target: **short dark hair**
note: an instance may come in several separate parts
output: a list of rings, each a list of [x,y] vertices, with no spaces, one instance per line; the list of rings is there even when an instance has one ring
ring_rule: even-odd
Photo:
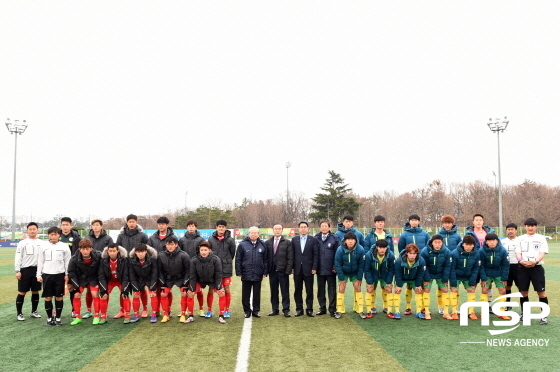
[[[91,225],[96,224],[94,223],[99,223],[101,227],[102,225],[103,227],[103,223],[102,220],[98,219],[95,219],[91,221]]]
[[[133,214],[129,214],[126,218],[126,220],[127,222],[132,219],[136,221],[138,221],[138,217],[137,216]]]
[[[298,228],[299,226],[300,228],[301,224],[305,224],[308,228],[309,225],[308,222],[304,221],[300,221],[298,224]]]
[[[482,214],[478,213],[477,213],[473,215],[473,221],[474,219],[474,218],[478,217],[482,217],[480,218],[484,219],[484,216]]]
[[[384,248],[388,247],[388,242],[384,239],[380,239],[376,241],[376,247],[379,247]]]
[[[538,226],[538,223],[536,219],[532,218],[529,218],[524,221],[524,226]]]
[[[93,248],[93,244],[92,244],[91,240],[87,239],[81,239],[79,243],[79,248]]]
[[[191,225],[195,225],[193,226],[198,227],[198,224],[196,220],[192,219],[191,219],[189,220],[188,220],[186,224],[187,226]]]
[[[418,214],[413,214],[409,216],[408,221],[412,220],[412,219],[420,221],[420,218]]]
[[[114,243],[110,243],[107,248],[117,248],[117,249],[119,248],[118,244],[113,242]]]
[[[325,220],[323,221],[321,221],[319,225],[322,225],[323,223],[327,223],[327,224],[329,228],[331,227],[331,223],[329,221]]]
[[[222,219],[218,220],[217,220],[215,225],[216,227],[220,225],[227,226],[227,221]]]
[[[475,238],[471,235],[466,235],[465,237],[464,235],[463,241],[462,243],[464,244],[475,245]]]
[[[138,243],[134,248],[136,252],[140,252],[147,251],[147,245],[144,243]]]
[[[385,217],[381,215],[378,215],[374,217],[374,222],[382,221],[386,221]]]
[[[497,234],[493,233],[490,233],[486,235],[485,238],[486,241],[491,240],[499,240],[499,238]]]
[[[346,215],[343,217],[343,221],[346,220],[353,221],[354,219],[352,215]]]
[[[38,224],[35,222],[29,222],[27,225],[27,229],[31,226],[36,226],[38,229]]]
[[[210,249],[211,250],[212,250],[212,246],[210,242],[205,240],[204,240],[198,245],[199,249],[201,247],[206,247]]]
[[[167,224],[171,223],[170,222],[169,220],[166,216],[162,216],[158,218],[156,222],[158,224],[162,223]]]
[[[344,236],[344,240],[352,239],[357,241],[357,239],[356,234],[355,234],[351,231],[347,232]]]
[[[165,243],[173,242],[178,244],[178,240],[176,236],[175,235],[171,235],[169,236],[165,239]]]
[[[60,236],[61,232],[61,229],[56,226],[53,226],[49,228],[47,232],[48,234],[55,233],[59,234]]]
[[[514,223],[510,223],[506,226],[506,230],[507,228],[511,228],[518,229],[518,226]]]
[[[62,218],[61,219],[61,223],[63,222],[67,222],[71,224],[72,224],[72,219],[69,217],[64,217]]]
[[[441,235],[437,234],[436,234],[432,236],[431,241],[438,240],[439,240],[443,241],[443,237]]]

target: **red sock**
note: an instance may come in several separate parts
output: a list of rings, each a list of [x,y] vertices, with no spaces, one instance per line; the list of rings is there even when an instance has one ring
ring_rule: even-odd
[[[185,296],[181,296],[181,313],[184,314],[187,308],[187,304],[188,300],[186,299],[189,297]]]
[[[193,315],[194,313],[194,297],[192,298],[187,297],[187,308],[189,315]]]
[[[169,301],[168,296],[161,296],[160,302],[161,304],[161,306],[164,312],[164,315],[167,316],[169,315]]]
[[[157,311],[159,310],[159,301],[158,296],[155,296],[151,297],[151,304],[152,312],[152,316],[155,316]]]
[[[81,318],[81,298],[74,297],[73,302],[73,307],[77,318]]]
[[[120,310],[120,312],[123,312],[123,300],[122,296],[119,296]]]
[[[201,289],[198,293],[197,291],[197,298],[200,310],[201,309],[203,309],[204,297],[204,295]]]
[[[100,299],[100,313],[101,313],[103,318],[106,318],[107,314],[108,304],[108,298],[106,299]]]
[[[219,297],[219,305],[220,315],[223,315],[226,307],[226,295]]]
[[[207,295],[207,301],[208,311],[212,311],[212,307],[214,295],[214,293],[212,289],[210,289],[209,293]]]
[[[224,297],[226,298],[226,309],[229,310],[231,302],[231,292],[227,292],[229,293],[225,293]]]
[[[134,295],[132,302],[133,306],[133,310],[135,313],[139,312],[140,304],[140,298],[136,296],[140,294],[137,291]]]
[[[91,290],[90,292],[89,288],[86,294],[86,303],[87,311],[90,312],[91,312],[92,306],[93,298],[91,294]]]
[[[100,298],[98,297],[94,297],[93,299],[92,297],[94,312],[94,316],[97,317],[99,316],[100,308]]]
[[[148,296],[146,291],[144,290],[142,290],[140,294],[143,307],[144,311],[145,310],[147,309],[148,301]]]
[[[124,312],[125,316],[126,317],[128,317],[130,315],[131,305],[130,301],[127,297],[126,299],[122,299]]]

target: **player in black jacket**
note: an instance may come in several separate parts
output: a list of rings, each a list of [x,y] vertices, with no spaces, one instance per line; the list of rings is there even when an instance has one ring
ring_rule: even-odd
[[[100,303],[101,320],[98,324],[105,324],[107,321],[107,312],[109,296],[113,288],[118,287],[120,291],[120,312],[113,318],[120,318],[124,316],[124,324],[130,323],[130,302],[128,297],[130,289],[127,250],[123,247],[119,246],[115,243],[111,243],[103,252],[101,261],[98,272],[101,298]]]
[[[188,283],[189,275],[190,259],[188,254],[178,248],[178,238],[173,235],[166,238],[166,251],[158,253],[158,274],[161,287],[161,303],[164,313],[164,315],[161,321],[164,323],[170,321],[170,303],[168,297],[174,285],[181,289],[181,311],[180,322],[185,322],[185,313],[187,305],[186,288]]]
[[[156,313],[159,309],[159,301],[156,293],[158,282],[158,277],[157,258],[158,254],[156,250],[150,246],[140,243],[129,253],[129,275],[131,287],[133,294],[133,298],[132,302],[134,315],[131,319],[131,324],[140,320],[140,302],[141,294],[148,291],[151,299],[152,312],[151,317],[151,324],[157,321]]]

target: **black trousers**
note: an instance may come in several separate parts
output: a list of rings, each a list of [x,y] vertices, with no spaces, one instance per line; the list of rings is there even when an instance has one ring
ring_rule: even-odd
[[[242,304],[244,312],[260,312],[261,290],[261,285],[262,281],[250,281],[242,280]],[[250,301],[251,297],[251,292],[253,296],[251,305]]]
[[[313,295],[314,275],[305,276],[300,269],[300,275],[294,274],[294,298],[296,305],[296,311],[303,311],[303,286],[305,282],[306,298],[306,310],[313,311]]]
[[[282,297],[282,311],[290,311],[289,283],[289,279],[288,275],[283,272],[271,271],[269,277],[270,288],[272,311],[279,311],[279,291]]]
[[[329,313],[334,313],[336,309],[336,274],[333,273],[332,275],[317,275],[317,280],[318,290],[317,297],[320,311],[327,311],[326,302],[326,292],[328,291],[328,300],[329,298],[328,309]],[[326,290],[327,285],[329,290]]]

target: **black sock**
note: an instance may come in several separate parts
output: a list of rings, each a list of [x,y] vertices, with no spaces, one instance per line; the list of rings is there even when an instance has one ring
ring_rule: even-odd
[[[75,293],[75,291],[73,291],[69,293],[70,303],[73,314],[75,312],[74,310],[73,301]]]
[[[60,319],[62,315],[63,305],[63,301],[61,300],[55,300],[56,312],[57,315],[56,316],[57,319]]]
[[[52,317],[52,311],[53,309],[52,300],[50,301],[45,300],[45,308],[47,315],[47,316],[50,320]]]
[[[524,303],[529,301],[529,300],[528,296],[524,296],[526,297],[521,297],[520,300],[521,313],[523,313],[523,307]]]
[[[32,312],[36,312],[39,304],[39,295],[37,292],[36,294],[32,294],[31,298],[32,308]]]
[[[506,295],[509,294],[511,294],[511,290],[507,290],[506,288]]]
[[[24,301],[25,296],[20,294],[18,294],[16,298],[16,305],[17,315],[22,314],[22,309]]]
[[[548,304],[548,298],[546,297],[542,298],[539,298],[539,302],[542,302]]]

